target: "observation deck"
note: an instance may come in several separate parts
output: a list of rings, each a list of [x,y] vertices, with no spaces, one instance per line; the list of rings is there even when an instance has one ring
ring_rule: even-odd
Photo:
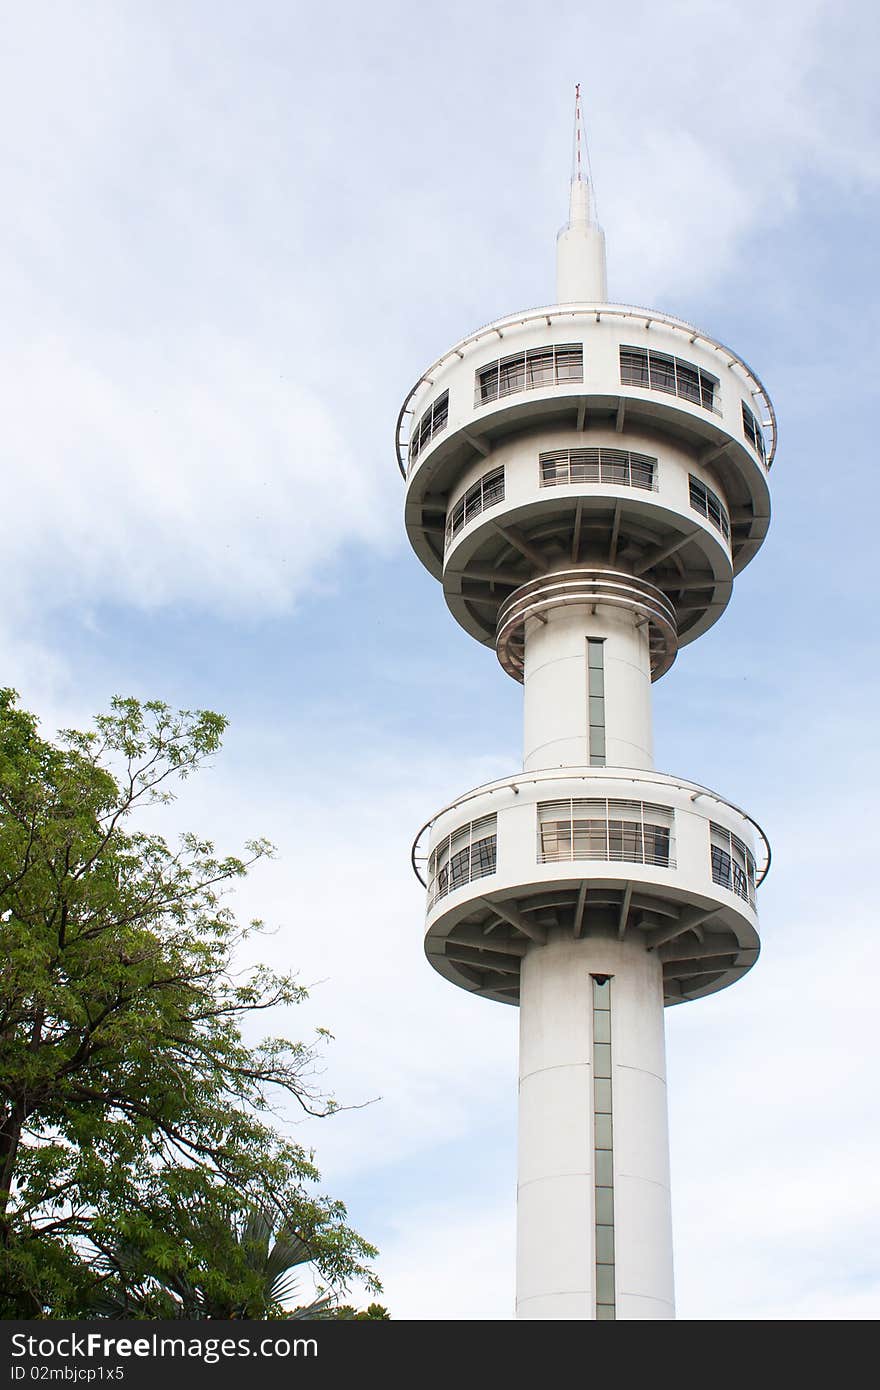
[[[775,415],[765,388],[747,363],[724,345],[680,319],[631,306],[567,303],[499,319],[457,344],[424,373],[401,407],[396,436],[398,464],[406,480],[406,526],[414,550],[430,572],[442,581],[447,604],[459,623],[482,643],[495,644],[500,610],[516,589],[549,572],[580,565],[622,571],[659,589],[674,610],[678,646],[693,640],[717,620],[731,596],[733,578],[754,556],[766,535],[770,514],[768,477],[775,449]]]
[[[413,868],[428,892],[425,950],[430,963],[448,980],[471,992],[505,1003],[518,1004],[520,963],[532,943],[545,943],[550,936],[634,941],[662,962],[664,1001],[668,1006],[716,992],[740,978],[754,964],[760,950],[754,894],[770,867],[770,846],[762,830],[746,813],[707,788],[668,775],[631,768],[570,768],[517,774],[470,791],[436,814],[420,831],[413,847]]]

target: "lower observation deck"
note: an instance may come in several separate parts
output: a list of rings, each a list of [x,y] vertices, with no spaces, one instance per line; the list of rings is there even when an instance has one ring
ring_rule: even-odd
[[[432,818],[418,835],[413,850],[414,869],[429,892],[425,951],[432,965],[450,981],[471,992],[505,1003],[518,1004],[520,963],[526,952],[559,935],[636,940],[662,961],[665,1003],[674,1004],[712,993],[734,982],[754,964],[760,948],[754,892],[769,868],[770,847],[760,827],[743,812],[705,787],[639,768],[556,768],[519,774],[470,791]]]

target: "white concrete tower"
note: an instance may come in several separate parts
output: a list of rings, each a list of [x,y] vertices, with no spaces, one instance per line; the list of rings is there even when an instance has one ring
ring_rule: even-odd
[[[427,890],[426,950],[430,963],[451,982],[485,999],[520,1006],[517,1315],[533,1319],[642,1319],[674,1316],[663,1009],[725,988],[755,964],[759,948],[755,893],[769,866],[770,846],[748,814],[699,784],[653,769],[651,683],[667,672],[678,652],[722,616],[737,574],[761,546],[769,523],[768,475],[777,439],[772,405],[759,379],[741,357],[702,331],[668,314],[606,302],[604,240],[596,219],[578,100],[570,220],[558,237],[558,303],[499,319],[460,341],[424,372],[405,400],[397,426],[397,458],[406,483],[406,527],[417,556],[441,583],[451,613],[524,687],[524,770],[466,793],[430,818],[416,840],[412,861]]]

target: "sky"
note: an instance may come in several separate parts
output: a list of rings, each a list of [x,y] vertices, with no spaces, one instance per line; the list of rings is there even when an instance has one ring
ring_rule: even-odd
[[[708,785],[747,808],[770,834],[774,864],[759,897],[764,952],[737,987],[666,1013],[678,1317],[691,1320],[868,1319],[880,1314],[875,906],[878,773],[875,448],[880,100],[875,71],[880,12],[870,3],[819,0],[524,3],[413,5],[209,0],[33,0],[7,9],[0,41],[0,146],[6,209],[0,227],[3,533],[0,677],[52,729],[86,724],[116,693],[223,711],[232,721],[222,754],[167,810],[167,834],[191,827],[231,852],[261,834],[278,848],[235,893],[235,912],[267,921],[252,956],[297,972],[311,999],[274,1024],[296,1038],[329,1028],[322,1082],[347,1109],[324,1121],[283,1116],[297,1140],[315,1148],[325,1190],[346,1202],[352,1224],[381,1248],[377,1268],[394,1319],[510,1319],[514,1310],[516,1010],[468,997],[431,971],[421,951],[424,896],[409,867],[409,844],[423,822],[458,793],[521,767],[521,689],[455,623],[406,542],[392,436],[400,403],[424,368],[454,342],[490,319],[553,299],[555,233],[566,217],[573,85],[581,82],[613,300],[668,310],[734,346],[768,385],[779,420],[771,531],[721,619],[654,688],[656,767]]]

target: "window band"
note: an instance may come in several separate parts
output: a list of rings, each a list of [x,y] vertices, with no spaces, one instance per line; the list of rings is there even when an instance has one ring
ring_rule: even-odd
[[[436,398],[423,414],[411,433],[409,447],[409,461],[411,465],[434,436],[445,428],[448,422],[448,390]]]
[[[689,401],[711,411],[715,411],[718,403],[716,398],[719,380],[695,365],[677,357],[651,349],[621,345],[619,352],[621,384],[633,385],[663,391]]]
[[[495,873],[497,861],[497,817],[493,814],[461,827],[443,840],[432,852],[429,859],[428,898],[428,911],[440,899],[450,892],[475,880]]]
[[[448,515],[445,534],[445,543],[447,547],[464,527],[484,510],[504,500],[505,492],[505,471],[503,466],[489,471],[469,488],[455,504]]]
[[[766,463],[766,446],[762,426],[746,403],[741,401],[744,434],[763,462]]]
[[[691,507],[711,522],[721,533],[729,543],[730,537],[730,523],[728,513],[717,494],[692,473],[689,477],[689,491]]]
[[[538,863],[584,860],[602,860],[649,864],[674,869],[674,810],[660,805],[620,799],[586,798],[538,803]]]
[[[493,361],[475,372],[475,405],[479,407],[497,399],[526,390],[546,388],[574,381],[583,381],[583,344],[577,343],[530,349]]]
[[[756,874],[754,857],[742,841],[730,831],[714,822],[710,822],[710,856],[713,882],[734,892],[755,908]]]
[[[656,490],[656,477],[657,461],[655,457],[612,448],[584,448],[549,451],[539,455],[539,479],[541,487],[581,483],[600,483]]]

